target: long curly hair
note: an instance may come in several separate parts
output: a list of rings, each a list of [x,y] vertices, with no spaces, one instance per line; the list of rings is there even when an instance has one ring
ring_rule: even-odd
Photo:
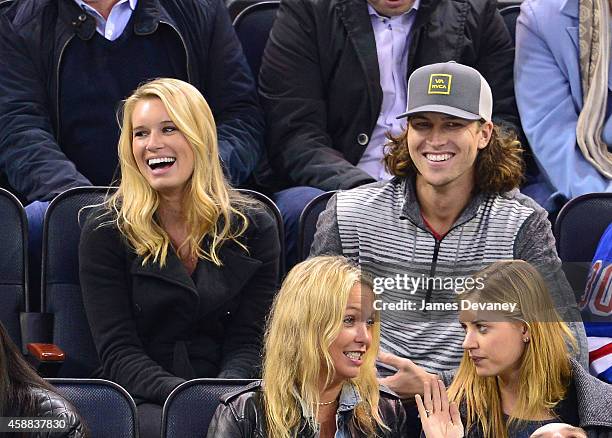
[[[238,239],[247,229],[248,219],[242,212],[242,208],[251,202],[231,189],[223,174],[219,157],[216,126],[211,110],[201,93],[193,86],[177,79],[161,78],[145,83],[137,88],[131,96],[125,100],[122,110],[121,134],[118,145],[118,150],[121,178],[117,191],[104,204],[113,215],[114,222],[138,255],[143,257],[143,264],[150,260],[164,267],[171,239],[155,217],[160,203],[160,196],[149,184],[138,168],[132,149],[132,117],[136,103],[149,99],[159,99],[164,105],[171,119],[192,147],[195,162],[193,174],[189,180],[183,207],[188,229],[188,237],[182,245],[190,249],[190,257],[208,259],[218,266],[222,264],[217,251],[225,241],[233,240],[245,249]],[[206,236],[210,238],[206,246],[201,243]]]
[[[524,171],[523,150],[514,132],[495,125],[488,146],[478,152],[475,165],[475,192],[495,194],[506,192],[518,187],[523,179]],[[391,135],[387,136],[390,141],[386,144],[384,162],[389,173],[396,176],[405,177],[416,175],[418,171],[410,156],[407,141],[407,135],[410,128],[409,123],[403,133],[396,137]]]
[[[349,263],[346,258],[335,256],[321,256],[309,259],[295,266],[287,276],[275,300],[268,324],[265,339],[263,369],[265,413],[268,436],[272,438],[288,438],[293,437],[302,417],[302,405],[310,411],[311,427],[315,428],[321,370],[325,370],[329,384],[335,372],[329,348],[341,330],[343,317],[351,289],[356,283],[371,287],[358,268]],[[377,312],[373,326],[371,344],[363,359],[358,378],[350,379],[358,390],[362,401],[356,408],[353,420],[358,428],[368,437],[375,436],[376,426],[386,429],[378,410],[379,388],[376,378],[375,362],[379,346],[380,320]]]

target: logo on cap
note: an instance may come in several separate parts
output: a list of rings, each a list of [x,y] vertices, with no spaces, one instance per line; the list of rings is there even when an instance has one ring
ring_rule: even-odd
[[[440,94],[449,95],[451,90],[452,75],[448,74],[430,74],[428,94]]]

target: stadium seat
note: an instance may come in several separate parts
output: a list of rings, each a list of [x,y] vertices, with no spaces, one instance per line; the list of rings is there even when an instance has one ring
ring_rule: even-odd
[[[82,207],[101,203],[110,189],[106,187],[81,187],[68,190],[57,196],[50,204],[46,213],[43,228],[43,245],[42,268],[41,308],[44,313],[53,315],[52,342],[64,351],[66,358],[59,372],[58,377],[89,377],[99,365],[99,359],[93,343],[83,305],[79,277],[78,248],[81,229],[80,225],[91,210]]]
[[[47,381],[57,388],[58,392],[72,404],[79,413],[89,429],[91,438],[138,438],[137,414],[135,402],[125,389],[111,381],[99,379],[62,379],[47,379]]]
[[[508,29],[512,38],[512,41],[515,42],[516,27],[516,23],[518,16],[520,12],[520,4],[516,4],[514,5],[506,6],[500,9],[500,14],[501,14]]]
[[[559,256],[563,262],[591,262],[600,239],[608,225],[612,222],[612,193],[592,193],[577,197],[571,200],[561,209],[555,224],[555,234]]]
[[[207,432],[209,424],[219,403],[220,396],[230,392],[236,391],[255,381],[253,380],[227,379],[195,379],[183,383],[174,389],[168,397],[163,407],[162,420],[162,438],[205,437]]]
[[[557,218],[554,229],[558,253],[563,263],[563,268],[578,300],[584,291],[590,265],[600,239],[605,230],[612,221],[612,193],[591,193],[574,198],[564,205]]]
[[[309,254],[316,230],[317,220],[321,212],[324,211],[329,200],[336,192],[334,191],[328,191],[330,192],[323,193],[314,198],[306,205],[299,218],[298,233],[298,262],[305,260]]]
[[[281,213],[275,203],[268,197],[259,192],[248,189],[235,189],[241,193],[259,201],[263,204],[276,219],[280,245],[279,274],[279,282],[281,281],[285,271],[285,248],[284,227]]]
[[[257,82],[263,52],[279,6],[280,1],[264,1],[258,3],[252,4],[240,12],[234,21],[234,27],[238,37],[241,42],[246,58],[254,77]]]
[[[0,247],[2,251],[0,258],[0,319],[7,330],[9,335],[16,345],[21,345],[22,340],[20,320],[20,314],[30,306],[26,303],[27,283],[27,220],[23,206],[16,197],[6,190],[0,189],[0,239]]]

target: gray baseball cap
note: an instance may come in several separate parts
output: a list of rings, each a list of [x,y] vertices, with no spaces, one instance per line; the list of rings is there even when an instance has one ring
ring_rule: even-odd
[[[408,81],[407,104],[406,112],[396,117],[399,119],[419,112],[434,112],[447,114],[469,120],[480,120],[491,121],[493,100],[490,86],[484,78],[478,71],[471,67],[451,61],[424,66],[419,68],[412,73]]]

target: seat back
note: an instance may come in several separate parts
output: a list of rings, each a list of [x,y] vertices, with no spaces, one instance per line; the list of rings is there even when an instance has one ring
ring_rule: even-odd
[[[74,406],[91,433],[90,436],[94,438],[133,438],[138,437],[137,415],[135,402],[125,389],[111,381],[99,379],[73,379],[57,378],[59,379],[47,379],[57,390],[60,394]]]
[[[183,383],[174,389],[168,397],[163,407],[162,420],[162,438],[176,438],[206,436],[209,425],[223,394],[236,391],[255,381],[253,380],[231,379],[195,379]]]
[[[234,27],[238,37],[241,42],[247,61],[250,67],[256,82],[257,82],[263,53],[279,6],[280,1],[263,1],[249,6],[240,12],[234,21]]]
[[[504,7],[500,9],[500,13],[504,20],[505,24],[509,31],[512,38],[513,43],[515,42],[516,28],[516,23],[518,16],[520,12],[520,4],[516,5],[512,5]]]
[[[317,221],[320,213],[324,211],[329,200],[336,192],[334,191],[329,191],[319,195],[310,201],[304,208],[299,218],[298,233],[298,262],[305,260],[308,256],[315,236]]]
[[[561,209],[555,223],[554,232],[559,256],[563,263],[563,270],[575,294],[576,301],[580,301],[585,289],[591,263],[600,240],[605,230],[612,221],[612,193],[591,193],[572,199]]]
[[[83,305],[79,276],[78,250],[81,226],[93,209],[83,209],[83,207],[100,204],[109,191],[109,187],[79,187],[64,192],[56,197],[50,204],[46,213],[43,228],[42,297],[41,309],[45,312],[53,315],[53,343],[59,346],[66,355],[66,359],[59,372],[59,377],[89,377],[99,365],[99,359],[94,345]]]
[[[24,208],[17,198],[5,189],[0,189],[0,240],[0,319],[14,343],[20,347],[21,343],[20,314],[30,306],[26,303],[27,283],[27,221]]]
[[[605,230],[612,221],[612,193],[592,193],[577,197],[569,201],[560,211],[555,224],[555,234],[559,256],[563,262],[572,262],[576,263],[585,262],[590,263],[595,253],[599,241]]]
[[[235,189],[242,194],[257,200],[263,204],[273,216],[276,220],[280,245],[279,274],[279,283],[282,279],[283,274],[285,271],[285,247],[284,226],[282,216],[276,204],[267,196],[259,192],[248,189]]]

